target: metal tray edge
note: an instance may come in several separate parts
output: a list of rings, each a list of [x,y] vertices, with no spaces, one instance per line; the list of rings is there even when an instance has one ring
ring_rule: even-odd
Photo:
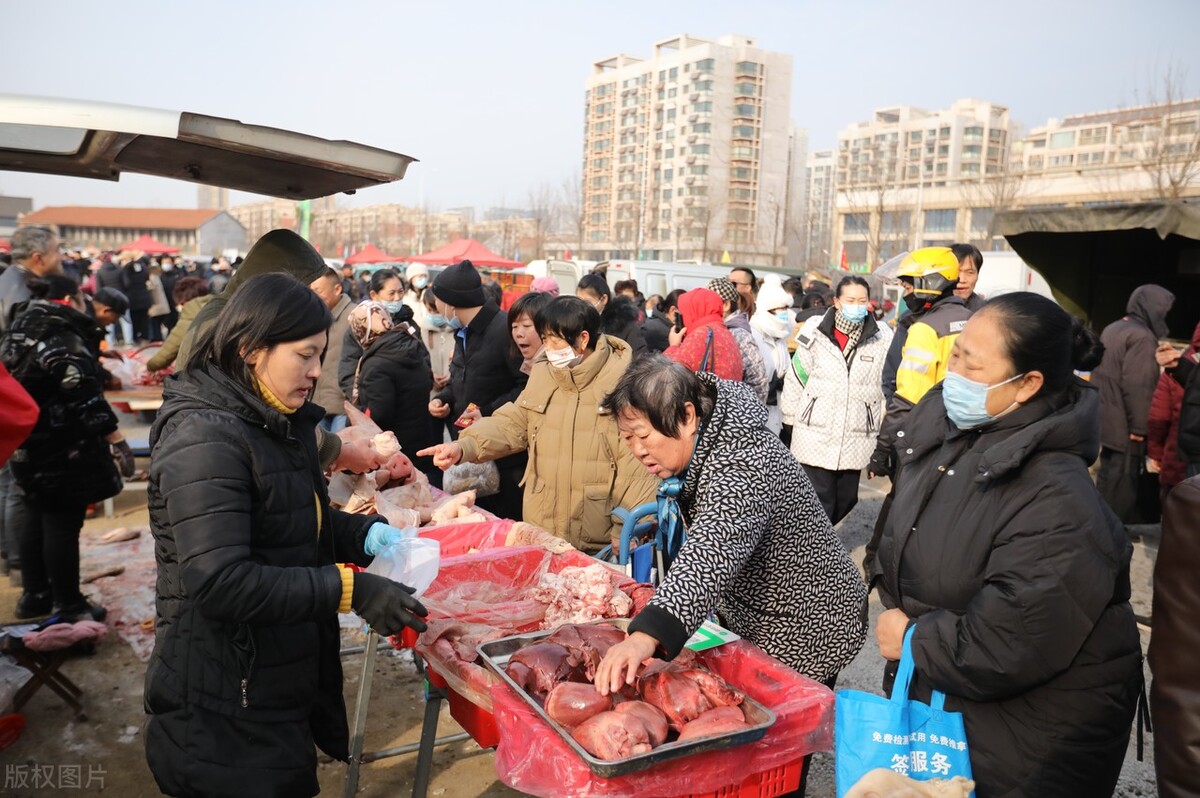
[[[746,694],[745,701],[765,718],[760,722],[743,731],[701,739],[681,744],[676,742],[666,743],[649,752],[618,760],[601,760],[591,755],[576,742],[568,730],[549,717],[537,701],[509,677],[504,666],[512,654],[527,643],[552,634],[554,629],[520,634],[481,643],[477,647],[478,654],[491,670],[521,698],[584,762],[594,774],[603,778],[611,778],[636,772],[686,756],[713,750],[721,750],[761,740],[776,719],[775,713]],[[624,627],[628,626],[628,619],[609,619],[597,622]]]

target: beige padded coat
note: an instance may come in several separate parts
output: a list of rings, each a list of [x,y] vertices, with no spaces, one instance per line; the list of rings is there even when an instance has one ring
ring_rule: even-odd
[[[482,418],[460,434],[464,461],[484,462],[528,449],[529,461],[522,484],[524,488],[523,520],[542,527],[586,552],[594,552],[620,537],[620,524],[610,516],[614,507],[630,508],[653,500],[658,484],[622,443],[614,418],[601,404],[632,361],[632,352],[627,342],[600,334],[594,351],[581,363],[569,369],[553,368],[542,353],[535,359],[527,386],[515,401],[505,404],[489,417]]]

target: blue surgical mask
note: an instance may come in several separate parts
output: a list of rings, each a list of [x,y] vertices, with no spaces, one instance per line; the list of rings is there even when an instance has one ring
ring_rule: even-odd
[[[858,324],[864,321],[868,313],[868,306],[864,304],[842,304],[840,311],[845,319],[853,324]]]
[[[431,326],[438,329],[446,328],[449,324],[448,320],[443,316],[439,314],[434,314],[430,313],[428,317],[428,321]]]
[[[774,315],[779,322],[786,324],[791,324],[792,320],[792,316],[791,311],[787,310],[776,311]]]
[[[465,326],[459,318],[455,315],[448,316],[448,323],[450,328],[456,331],[461,330]]]
[[[991,390],[1021,378],[1025,374],[1020,374],[990,386],[986,384],[968,379],[954,372],[947,372],[943,384],[943,401],[948,418],[961,430],[971,430],[991,422],[1008,413],[1017,406],[1015,402],[999,414],[993,416],[986,409],[987,394]]]
[[[412,281],[412,286],[417,290],[422,290],[428,285],[428,281],[427,277],[421,276],[415,277]]]
[[[398,300],[396,301],[386,301],[380,302],[388,313],[388,314],[393,316],[399,312],[404,307],[404,303]]]

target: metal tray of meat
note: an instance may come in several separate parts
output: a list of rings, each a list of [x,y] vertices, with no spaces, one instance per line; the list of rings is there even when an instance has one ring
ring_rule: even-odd
[[[510,687],[545,721],[586,764],[593,773],[603,778],[610,778],[640,771],[668,761],[709,751],[728,748],[760,740],[776,719],[775,713],[742,692],[745,697],[741,707],[749,725],[747,729],[685,742],[666,742],[649,752],[617,760],[602,760],[588,753],[572,736],[569,730],[549,717],[539,702],[509,677],[506,667],[510,657],[523,647],[552,634],[556,630],[548,630],[515,635],[482,643],[476,647],[482,660]],[[612,619],[598,622],[626,629],[629,619]]]

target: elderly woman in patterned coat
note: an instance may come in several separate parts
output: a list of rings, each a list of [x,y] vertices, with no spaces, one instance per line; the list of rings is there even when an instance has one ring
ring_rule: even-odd
[[[835,533],[802,467],[766,425],[766,410],[745,385],[694,372],[662,356],[649,356],[631,365],[607,400],[625,444],[650,473],[666,481],[664,487],[678,488],[678,505],[688,535],[654,597],[630,625],[628,639],[609,650],[594,679],[600,693],[608,693],[633,682],[639,663],[652,655],[674,658],[714,607],[725,626],[808,677],[830,684],[863,647],[866,630],[866,589],[851,558]]]

